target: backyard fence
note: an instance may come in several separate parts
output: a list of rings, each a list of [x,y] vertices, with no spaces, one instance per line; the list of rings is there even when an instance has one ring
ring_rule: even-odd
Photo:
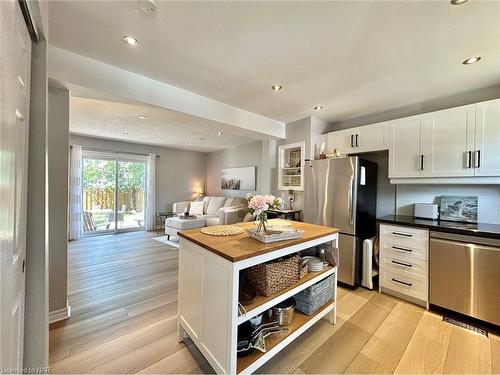
[[[104,190],[85,190],[83,193],[83,202],[84,210],[92,210],[93,207],[98,206],[102,208],[110,208],[114,207],[114,191],[112,190],[102,189]],[[122,191],[117,193],[118,203],[118,210],[124,203],[126,206],[126,211],[134,210],[138,212],[143,212],[144,196],[144,191],[140,188],[135,190],[130,190]]]

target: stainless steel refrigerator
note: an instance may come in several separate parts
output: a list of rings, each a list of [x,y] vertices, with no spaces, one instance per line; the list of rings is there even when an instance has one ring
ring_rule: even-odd
[[[339,281],[352,286],[360,285],[361,278],[362,256],[362,243],[364,239],[372,237],[376,234],[376,201],[377,179],[377,164],[358,157],[346,157],[348,158],[306,161],[304,170],[305,178],[304,190],[305,194],[304,209],[304,221],[308,223],[340,228],[339,243]]]

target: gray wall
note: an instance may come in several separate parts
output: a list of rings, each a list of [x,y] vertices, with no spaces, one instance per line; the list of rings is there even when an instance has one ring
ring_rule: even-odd
[[[154,153],[160,156],[156,161],[156,209],[158,212],[172,209],[172,203],[192,199],[193,189],[198,185],[203,186],[203,183],[206,179],[206,163],[207,157],[205,153],[197,152],[154,146],[86,137],[74,135],[70,135],[70,144],[79,144],[84,147],[94,148],[112,151],[139,153],[145,154]]]
[[[48,144],[48,160],[49,214],[49,312],[65,308],[67,304],[67,236],[68,230],[67,226],[68,208],[68,153],[69,131],[69,90],[49,87],[48,110],[48,134],[47,138]]]
[[[206,189],[207,195],[224,196],[245,196],[249,191],[226,190],[222,190],[220,186],[221,176],[221,169],[226,168],[256,166],[256,192],[263,193],[269,193],[265,191],[261,191],[262,187],[262,172],[264,168],[270,168],[262,165],[263,153],[263,141],[258,141],[236,147],[212,152],[207,154],[207,161],[206,165],[207,177],[207,182]]]

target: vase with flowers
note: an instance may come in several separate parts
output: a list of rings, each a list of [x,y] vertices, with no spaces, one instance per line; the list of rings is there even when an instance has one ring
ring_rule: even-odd
[[[252,214],[257,218],[258,222],[257,233],[268,233],[266,225],[267,219],[267,211],[270,209],[281,209],[283,206],[283,202],[281,198],[270,195],[254,195],[250,193],[246,196],[248,202],[248,206]]]

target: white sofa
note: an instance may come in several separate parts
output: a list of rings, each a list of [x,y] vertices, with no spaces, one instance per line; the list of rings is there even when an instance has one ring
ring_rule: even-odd
[[[246,198],[242,197],[225,197],[207,196],[203,198],[203,214],[196,214],[197,217],[205,219],[205,225],[208,226],[233,224],[238,222],[242,222],[247,211],[248,211]],[[183,214],[186,208],[190,209],[192,202],[186,201],[184,202],[177,202],[173,204],[173,212],[177,215]]]

